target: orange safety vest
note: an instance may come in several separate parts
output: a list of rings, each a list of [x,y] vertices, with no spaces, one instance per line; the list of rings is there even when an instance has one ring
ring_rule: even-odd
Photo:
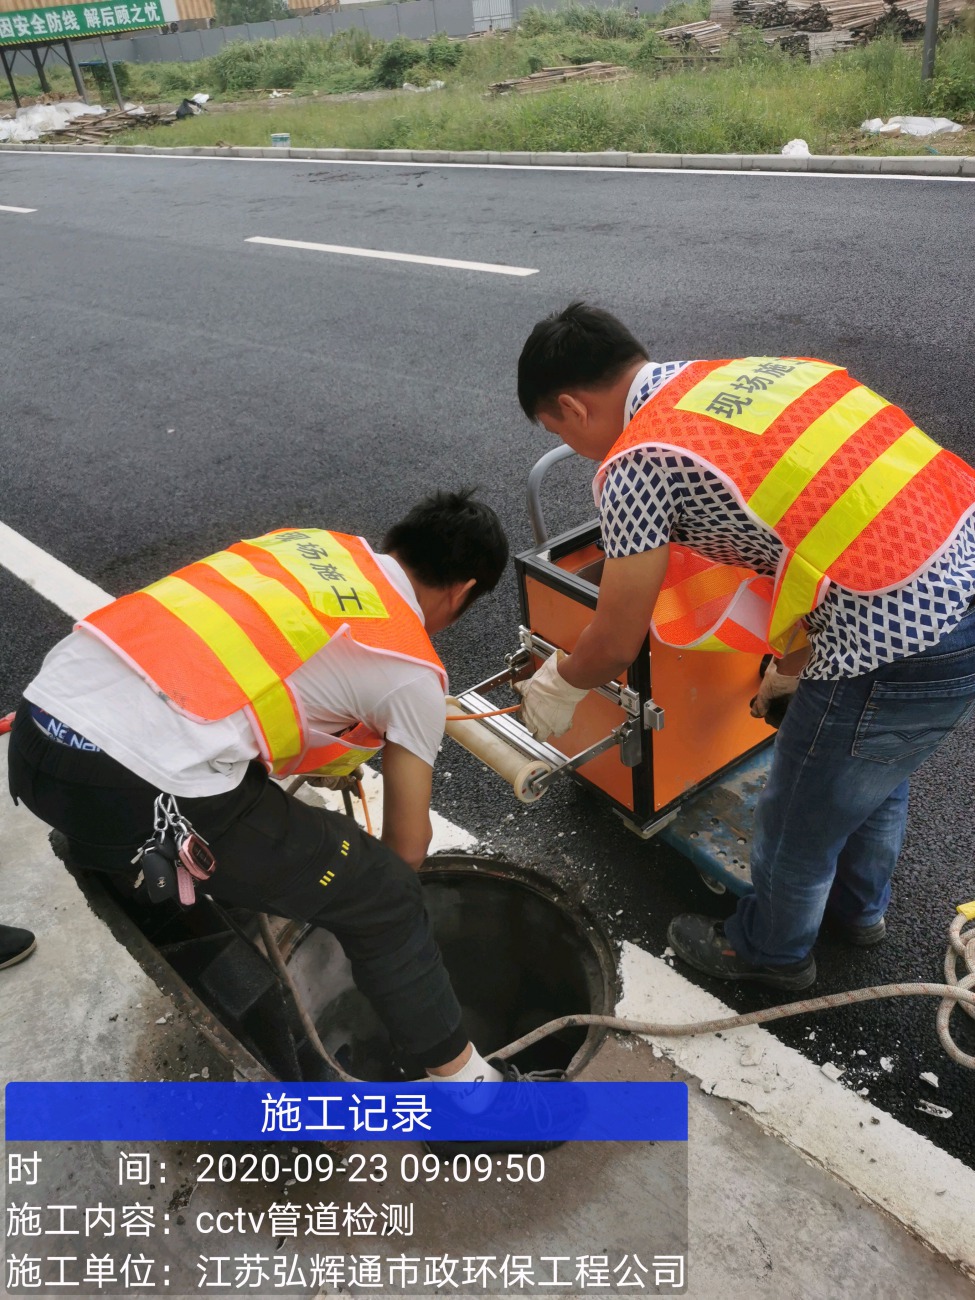
[[[659,639],[674,646],[711,650],[784,651],[797,623],[818,606],[832,582],[852,592],[875,593],[902,587],[944,552],[975,507],[975,470],[917,429],[907,414],[853,379],[843,368],[816,359],[749,357],[743,359],[693,362],[657,392],[632,419],[599,468],[593,485],[598,505],[608,465],[636,449],[687,454],[722,480],[747,513],[772,530],[784,549],[774,578],[757,575],[747,567],[717,564],[684,547],[674,546],[652,624]]]
[[[344,775],[382,748],[385,740],[361,722],[338,737],[311,729],[288,678],[334,637],[348,635],[370,651],[428,666],[438,674],[446,693],[448,676],[419,618],[394,587],[364,539],[317,529],[283,529],[235,544],[96,611],[78,624],[116,652],[182,715],[206,724],[245,709],[264,762],[275,777],[301,772]]]

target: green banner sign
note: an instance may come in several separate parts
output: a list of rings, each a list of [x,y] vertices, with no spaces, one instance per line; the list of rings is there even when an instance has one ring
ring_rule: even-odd
[[[167,21],[163,13],[161,0],[143,0],[143,3],[103,4],[77,4],[28,9],[9,13],[0,13],[0,45],[25,44],[82,37],[128,30],[160,26]]]

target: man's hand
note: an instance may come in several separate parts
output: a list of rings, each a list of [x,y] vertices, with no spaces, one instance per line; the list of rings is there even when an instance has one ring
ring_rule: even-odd
[[[322,775],[311,775],[306,778],[307,784],[319,788],[326,788],[337,792],[350,791],[356,790],[358,784],[363,779],[364,769],[360,764],[352,773],[340,776]]]
[[[783,674],[777,671],[776,662],[773,658],[767,668],[757,695],[750,702],[750,714],[756,718],[766,718],[776,701],[781,701],[783,706],[778,712],[784,712],[784,707],[798,688],[800,677]]]
[[[515,684],[515,690],[523,697],[522,722],[535,738],[543,741],[552,736],[560,736],[570,729],[576,707],[589,691],[571,686],[558,672],[558,663],[567,657],[560,649],[545,661],[540,669],[528,681]]]

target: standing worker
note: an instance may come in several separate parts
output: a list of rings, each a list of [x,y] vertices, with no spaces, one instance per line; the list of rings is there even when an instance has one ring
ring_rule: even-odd
[[[316,529],[282,530],[235,544],[92,613],[49,653],[18,709],[11,735],[9,766],[11,795],[68,838],[73,859],[81,866],[137,881],[139,848],[159,846],[181,877],[166,808],[195,833],[195,862],[216,861],[205,891],[223,903],[302,920],[331,930],[347,952],[357,986],[369,998],[396,1046],[432,1076],[470,1083],[515,1077],[487,1063],[471,1045],[427,915],[416,874],[429,846],[432,770],[444,729],[446,674],[430,639],[498,583],[507,561],[507,542],[495,512],[466,493],[436,493],[390,530],[378,556],[362,538]],[[362,832],[351,818],[300,802],[269,778],[302,773],[342,776],[382,749],[384,812],[381,842]]]
[[[776,653],[751,708],[764,717],[775,698],[792,697],[775,742],[769,779],[756,808],[751,870],[754,888],[725,922],[686,914],[673,919],[667,936],[676,953],[695,968],[718,979],[755,981],[794,992],[812,985],[817,974],[812,950],[825,915],[849,942],[866,947],[883,939],[891,879],[905,836],[909,776],[975,708],[975,470],[916,429],[908,416],[832,364],[797,357],[650,363],[646,349],[611,314],[577,303],[537,324],[523,348],[518,369],[518,399],[527,416],[600,465],[594,484],[606,557],[595,614],[569,657],[552,656],[523,688],[525,723],[539,739],[566,732],[580,698],[630,667],[651,625],[661,641],[688,648]]]

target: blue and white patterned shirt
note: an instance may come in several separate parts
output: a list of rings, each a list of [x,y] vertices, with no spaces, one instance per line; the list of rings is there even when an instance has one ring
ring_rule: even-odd
[[[761,574],[774,575],[783,547],[772,530],[749,515],[718,476],[705,469],[688,454],[634,451],[616,460],[607,473],[600,500],[601,529],[607,557],[615,558],[649,551],[674,540],[717,562],[745,564]],[[831,584],[823,601],[806,621],[812,650],[804,676],[825,680],[860,676],[880,666],[917,653],[935,644],[957,624],[975,595],[975,517],[970,517],[946,552],[907,585],[887,593],[865,596]],[[627,398],[628,419],[691,362],[648,363],[637,373]]]

